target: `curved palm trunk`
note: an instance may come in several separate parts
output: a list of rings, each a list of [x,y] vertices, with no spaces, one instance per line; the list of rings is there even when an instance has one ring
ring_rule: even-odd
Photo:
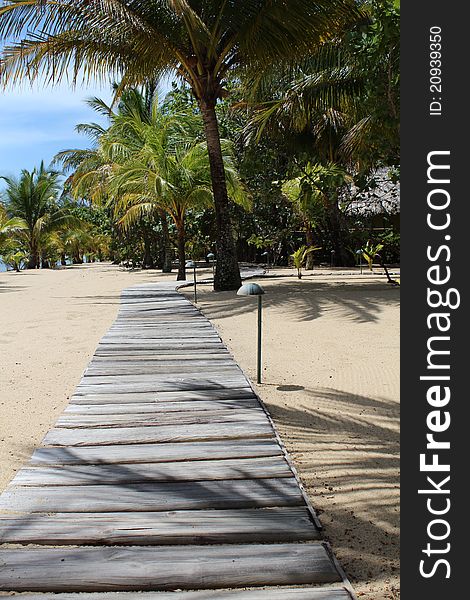
[[[229,211],[229,205],[222,151],[220,141],[220,137],[214,103],[200,100],[199,105],[203,119],[209,158],[215,210],[217,235],[216,246],[217,254],[214,282],[214,290],[218,291],[238,289],[242,283],[237,259],[236,248]]]
[[[178,268],[177,281],[184,281],[186,278],[185,265],[186,261],[185,248],[185,236],[184,219],[182,219],[175,222],[178,236]]]
[[[162,273],[171,273],[172,269],[172,256],[170,238],[169,234],[167,216],[162,210],[160,213],[162,229],[163,256]]]

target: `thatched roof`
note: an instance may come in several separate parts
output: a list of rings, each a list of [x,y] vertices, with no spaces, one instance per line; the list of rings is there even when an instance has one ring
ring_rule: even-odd
[[[366,191],[360,191],[354,186],[350,187],[344,199],[345,213],[349,215],[370,216],[382,214],[392,215],[400,213],[400,186],[399,182],[395,183],[390,179],[389,170],[384,168],[378,170],[373,174],[370,188]]]

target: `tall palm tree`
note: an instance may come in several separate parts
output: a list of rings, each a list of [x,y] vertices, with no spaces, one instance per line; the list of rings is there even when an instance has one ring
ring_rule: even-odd
[[[334,37],[359,16],[354,0],[200,0],[104,0],[93,2],[86,0],[6,0],[0,11],[0,37],[17,40],[7,45],[2,54],[0,70],[5,81],[14,82],[22,78],[36,78],[41,75],[56,83],[72,70],[74,80],[95,76],[107,80],[111,75],[122,82],[120,86],[138,85],[150,79],[157,80],[170,73],[175,73],[189,84],[197,100],[203,119],[209,156],[217,226],[217,261],[214,288],[220,290],[236,289],[241,283],[232,228],[222,149],[215,108],[218,100],[226,95],[225,81],[230,72],[249,70],[258,72],[279,61],[293,61],[308,54],[323,41]]]
[[[59,173],[48,169],[41,163],[40,167],[31,171],[24,169],[19,177],[2,177],[7,185],[5,192],[8,213],[13,217],[18,217],[26,223],[27,228],[25,232],[29,254],[28,268],[36,268],[40,267],[41,243],[45,234],[58,225],[64,217],[58,205],[60,186],[58,181]]]

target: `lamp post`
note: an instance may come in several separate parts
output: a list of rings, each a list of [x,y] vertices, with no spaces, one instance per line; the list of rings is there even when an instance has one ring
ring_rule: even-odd
[[[363,271],[362,258],[363,251],[364,250],[360,249],[356,251],[356,255],[358,255],[360,266],[360,273],[362,276]]]
[[[211,252],[207,254],[207,258],[212,264],[212,268],[213,278],[215,275],[215,270],[214,266],[215,264],[215,260],[214,262],[215,257],[214,253]]]
[[[264,289],[258,284],[250,282],[241,286],[236,295],[245,296],[258,296],[258,318],[257,341],[257,383],[261,384],[261,373],[262,351],[262,297],[265,293]]]
[[[335,249],[331,250],[331,257],[330,268],[333,268],[335,265]]]
[[[268,272],[269,270],[269,255],[268,251],[266,251],[261,254],[262,257],[266,257],[266,268]]]
[[[194,261],[188,261],[184,264],[186,268],[193,268],[194,289],[194,303],[197,304],[197,288],[196,267],[196,262]]]

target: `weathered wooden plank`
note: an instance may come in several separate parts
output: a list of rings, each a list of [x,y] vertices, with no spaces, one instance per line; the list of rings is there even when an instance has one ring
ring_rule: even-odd
[[[225,354],[212,354],[208,356],[202,355],[198,356],[190,355],[182,355],[173,357],[151,356],[136,354],[133,355],[129,354],[124,356],[94,356],[89,365],[98,366],[108,366],[109,364],[120,365],[139,365],[143,364],[148,365],[154,365],[163,368],[181,365],[197,367],[205,367],[209,361],[214,366],[234,365],[233,359],[229,356]]]
[[[237,389],[244,386],[247,382],[241,379],[231,380],[211,380],[183,378],[177,379],[173,379],[169,378],[168,380],[133,381],[128,382],[124,381],[120,382],[114,381],[108,383],[104,382],[91,384],[85,383],[80,384],[76,390],[76,394],[112,394],[130,392],[150,392],[206,390],[223,388],[228,389]]]
[[[248,438],[265,437],[272,437],[273,433],[271,425],[263,423],[213,423],[211,424],[191,424],[179,426],[169,425],[141,427],[118,427],[102,429],[96,428],[71,429],[53,428],[47,433],[43,441],[44,445],[63,446],[79,446],[146,443],[155,442],[171,442],[180,441]]]
[[[75,414],[88,415],[114,415],[131,413],[136,414],[151,413],[149,414],[176,412],[205,411],[231,410],[248,409],[256,409],[260,407],[259,402],[255,399],[237,399],[235,400],[205,401],[162,402],[157,401],[142,403],[87,404],[71,404],[67,406],[64,412],[65,415]]]
[[[168,329],[177,331],[188,330],[188,324],[184,321],[157,321],[149,319],[145,319],[145,321],[128,323],[127,320],[121,320],[115,321],[108,330],[109,334],[120,331],[123,332],[130,331],[128,332],[160,331]],[[209,321],[203,317],[199,319],[191,319],[190,327],[193,329],[213,331],[217,331]]]
[[[208,590],[200,591],[164,592],[101,592],[97,594],[91,593],[25,594],[21,595],[27,600],[166,600],[286,600],[352,600],[352,597],[344,587],[323,587],[317,588],[298,587],[294,588],[276,587],[257,589],[229,590],[225,589],[213,591]]]
[[[144,547],[0,550],[0,559],[4,566],[0,574],[0,589],[22,591],[88,591],[202,589],[251,586],[325,583],[340,582],[341,578],[323,545],[316,543],[306,544],[226,545],[204,546]]]
[[[227,354],[229,353],[223,344],[219,342],[212,342],[205,344],[195,341],[191,341],[185,344],[179,343],[165,343],[157,344],[153,342],[140,343],[130,340],[124,344],[100,344],[95,352],[97,356],[108,355],[113,355],[134,353],[141,356],[148,355],[174,355],[180,353],[187,355],[190,351],[198,354],[206,352],[209,353],[219,352]]]
[[[133,338],[152,339],[168,338],[177,340],[194,337],[201,338],[216,338],[220,340],[220,337],[215,329],[211,327],[192,326],[180,327],[172,327],[171,326],[156,328],[145,328],[133,327],[126,329],[119,328],[115,330],[111,329],[104,335],[102,339],[115,338],[127,339],[129,337]]]
[[[17,472],[10,485],[22,486],[61,485],[140,483],[164,481],[196,481],[292,477],[293,473],[285,460],[280,457],[217,460],[156,463],[93,465],[45,467],[24,467]]]
[[[204,379],[222,377],[230,378],[241,376],[241,370],[235,365],[213,365],[208,361],[205,366],[181,365],[177,365],[171,366],[167,365],[141,364],[133,364],[125,365],[121,363],[113,363],[104,366],[102,365],[91,364],[86,370],[82,381],[93,381],[90,377],[108,377],[141,376],[152,376],[152,379],[160,377],[167,379],[171,376],[175,378],[198,377],[202,375]]]
[[[79,394],[75,393],[70,400],[70,404],[96,404],[146,402],[150,401],[163,402],[200,401],[213,401],[228,399],[252,399],[256,397],[253,391],[249,386],[238,388],[231,388],[227,389],[219,388],[200,390],[179,390],[167,392],[160,391],[144,392],[125,392],[113,394],[89,394],[85,393]]]
[[[159,334],[150,335],[150,334],[107,335],[102,338],[100,343],[109,345],[116,344],[138,343],[145,346],[149,344],[160,345],[194,343],[209,344],[220,343],[220,338],[215,332],[198,332],[194,331],[176,332],[168,330]]]
[[[236,411],[228,409],[224,410],[215,410],[180,412],[159,413],[155,414],[150,413],[138,414],[132,413],[108,415],[65,414],[57,419],[56,427],[66,428],[119,427],[132,427],[194,424],[227,423],[237,422],[258,423],[268,422],[266,413],[259,407],[244,409],[240,408]]]
[[[133,359],[162,356],[166,358],[179,360],[180,358],[189,357],[215,358],[220,357],[226,358],[230,356],[228,349],[221,345],[214,349],[210,347],[201,347],[198,345],[192,348],[187,345],[178,349],[172,348],[145,349],[138,345],[134,345],[133,349],[123,346],[119,347],[115,346],[98,346],[93,356],[108,359],[118,357],[122,359],[129,357]]]
[[[117,373],[103,376],[90,376],[86,374],[83,376],[77,388],[90,385],[104,385],[109,386],[112,384],[118,385],[129,384],[141,384],[154,383],[160,385],[184,385],[186,389],[190,389],[192,385],[196,386],[205,385],[223,387],[235,386],[242,387],[247,386],[248,382],[240,370],[238,370],[232,374],[225,374],[198,372],[183,374],[179,376],[174,374],[154,373],[133,375]]]
[[[25,487],[9,486],[0,497],[0,509],[19,512],[108,512],[184,510],[197,509],[219,509],[298,506],[303,505],[304,501],[296,480],[292,478],[187,482],[165,482],[127,485],[92,485],[82,486],[78,492],[77,486],[37,486]]]
[[[270,439],[248,439],[188,442],[168,443],[100,446],[92,447],[62,447],[40,448],[35,451],[31,459],[31,464],[68,465],[91,464],[106,464],[121,463],[126,464],[155,462],[160,463],[179,461],[183,460],[194,461],[209,459],[244,458],[282,455],[282,451],[274,436]]]
[[[0,543],[30,543],[50,545],[95,545],[154,545],[277,542],[311,541],[321,537],[306,508],[262,508],[258,509],[155,512],[139,513],[65,513],[49,515],[38,513],[16,516],[0,515]]]

